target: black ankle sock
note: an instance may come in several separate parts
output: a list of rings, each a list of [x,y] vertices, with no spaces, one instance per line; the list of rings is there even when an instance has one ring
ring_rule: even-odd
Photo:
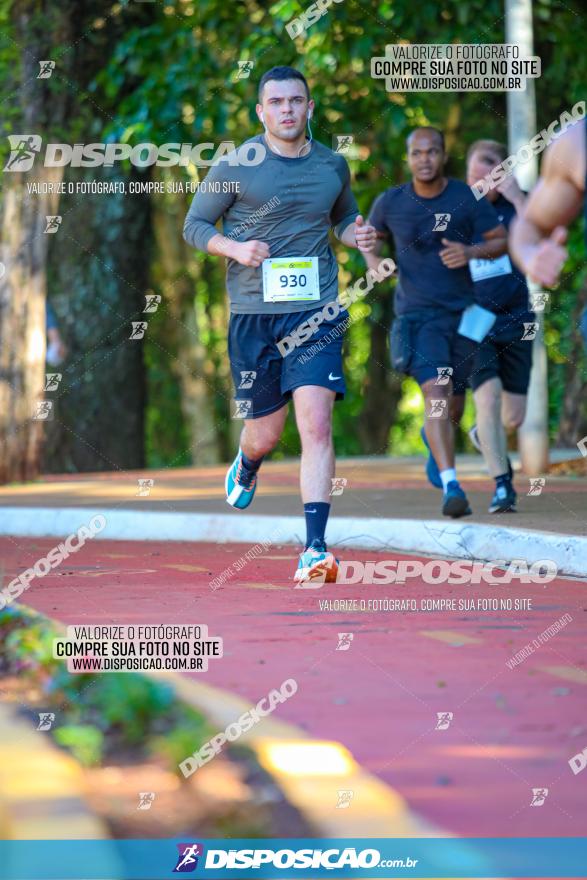
[[[250,459],[243,453],[241,453],[243,465],[247,471],[255,473],[257,472],[264,458],[263,455],[260,459],[254,460]]]
[[[304,504],[304,510],[306,525],[307,536],[306,543],[306,549],[315,540],[324,542],[325,531],[331,504],[324,502],[315,502]]]
[[[509,473],[505,473],[495,477],[496,487],[497,489],[501,486],[507,488],[512,485],[512,479]]]

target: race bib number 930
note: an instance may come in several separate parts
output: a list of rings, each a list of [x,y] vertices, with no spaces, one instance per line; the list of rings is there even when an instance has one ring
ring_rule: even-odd
[[[265,302],[283,302],[312,301],[320,299],[320,290],[318,264],[318,257],[294,258],[287,258],[268,259],[263,261],[263,297]]]

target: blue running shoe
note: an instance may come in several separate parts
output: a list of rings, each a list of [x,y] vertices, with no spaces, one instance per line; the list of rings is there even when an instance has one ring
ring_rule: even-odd
[[[242,451],[239,447],[239,451],[233,463],[227,472],[225,480],[226,499],[228,504],[238,509],[246,509],[251,503],[255,493],[257,481],[257,473],[247,470],[244,466],[242,460]]]
[[[449,482],[443,495],[442,515],[454,518],[458,518],[472,513],[466,496],[464,492],[457,481],[454,480]]]
[[[442,489],[442,481],[441,481],[439,469],[430,449],[425,432],[425,428],[422,426],[420,433],[423,442],[429,452],[428,459],[426,465],[426,474],[429,481],[435,488]]]
[[[300,554],[297,571],[294,576],[296,583],[295,589],[317,589],[324,583],[335,583],[338,571],[338,563],[333,554],[328,551],[324,542],[316,540]]]
[[[510,481],[507,485],[500,485],[497,487],[489,508],[488,512],[492,514],[501,513],[516,512],[516,507],[517,495]]]

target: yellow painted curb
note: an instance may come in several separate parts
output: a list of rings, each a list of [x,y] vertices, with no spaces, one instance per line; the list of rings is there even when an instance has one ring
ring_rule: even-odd
[[[319,837],[454,837],[450,833],[428,822],[411,811],[403,797],[391,787],[361,768],[349,751],[340,743],[312,739],[301,728],[267,715],[260,724],[255,725],[239,738],[255,752],[261,765],[272,777],[286,798],[316,830]],[[142,673],[172,684],[178,697],[199,710],[221,731],[253,706],[249,701],[230,692],[171,672]],[[342,792],[350,792],[347,807],[337,807]],[[57,629],[64,629],[63,623],[47,617]],[[69,762],[80,773],[75,763],[64,755],[63,762]],[[35,733],[26,727],[27,735],[36,740]],[[37,778],[42,775],[41,767],[37,767]],[[42,793],[37,790],[36,799],[42,798]]]
[[[19,719],[11,706],[0,704],[0,736],[2,743],[2,759],[0,763],[0,835],[2,839],[20,840],[25,839],[108,839],[109,835],[104,824],[90,812],[84,801],[84,785],[82,772],[74,760],[51,743],[45,733],[36,731]]]
[[[410,810],[404,798],[391,787],[360,767],[350,752],[340,742],[311,739],[306,732],[292,724],[278,720],[273,716],[266,716],[259,725],[255,725],[238,739],[255,751],[261,765],[271,775],[286,798],[316,830],[317,836],[334,838],[363,837],[450,837],[454,835],[430,823]],[[225,690],[166,671],[156,676],[173,684],[177,694],[182,700],[203,712],[218,728],[219,732],[253,706],[248,701]],[[348,803],[346,807],[337,805],[341,800]],[[345,796],[338,792],[353,792]]]
[[[255,753],[261,765],[271,776],[289,803],[297,809],[315,831],[317,837],[334,838],[460,838],[416,815],[397,791],[360,767],[350,752],[338,741],[315,740],[295,725],[267,716],[240,737]],[[0,723],[6,760],[0,762],[0,834],[7,839],[64,839],[64,823],[68,839],[85,838],[104,839],[108,836],[102,823],[90,814],[81,797],[82,786],[81,771],[72,759],[60,752],[28,727],[15,719],[8,709],[0,703]],[[203,713],[221,731],[254,706],[249,701],[223,689],[184,677],[174,672],[141,673],[172,684],[178,697]],[[47,617],[59,630],[64,628],[60,622]]]

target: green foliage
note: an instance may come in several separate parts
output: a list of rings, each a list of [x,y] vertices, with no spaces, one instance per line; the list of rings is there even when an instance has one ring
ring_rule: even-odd
[[[416,10],[410,0],[375,0],[367,4],[347,2],[333,5],[302,37],[291,40],[284,26],[309,5],[301,0],[246,0],[230,3],[215,0],[181,1],[145,4],[124,0],[113,7],[100,0],[78,25],[85,54],[74,75],[47,81],[51,99],[66,96],[76,104],[62,139],[125,141],[131,144],[233,140],[237,144],[260,131],[254,111],[257,82],[262,72],[275,64],[290,64],[304,71],[317,104],[312,126],[315,138],[330,146],[334,134],[353,133],[359,151],[349,159],[358,206],[364,215],[383,188],[405,181],[405,137],[416,124],[435,124],[445,129],[450,156],[449,173],[462,177],[467,145],[479,136],[507,140],[506,94],[478,93],[387,93],[383,82],[370,77],[370,57],[384,54],[386,43],[401,41],[417,43],[496,43],[505,41],[504,0],[424,0]],[[584,45],[584,0],[533,0],[535,52],[542,60],[542,75],[535,84],[540,129],[583,97],[587,74],[587,56]],[[227,399],[232,395],[226,360],[226,317],[223,261],[194,254],[186,270],[193,282],[199,334],[206,351],[206,367],[222,456],[231,445]],[[191,445],[180,404],[180,391],[172,363],[176,348],[158,338],[156,326],[145,345],[148,389],[145,420],[148,463],[153,466],[188,464]],[[345,347],[346,400],[334,410],[338,454],[352,454],[363,451],[357,427],[370,399],[369,368],[375,324],[388,325],[390,313],[376,314],[366,302],[362,319],[350,329]],[[564,360],[571,342],[573,299],[580,285],[574,272],[566,295],[560,295],[546,319],[551,371],[551,428],[556,429],[566,384]],[[14,130],[19,69],[20,55],[11,3],[0,0],[0,74],[4,133]],[[390,442],[394,452],[419,449],[415,427],[419,414],[411,414],[406,400],[396,414]],[[104,282],[103,271],[99,278],[83,279],[74,274],[74,287],[85,292],[66,306],[78,326],[94,326],[87,318],[87,291]],[[341,264],[341,284],[364,273],[361,256],[333,243]],[[296,455],[300,445],[291,416],[276,456]],[[66,37],[54,40],[55,58],[69,73],[72,58]],[[584,242],[574,233],[571,238],[571,266],[584,261]],[[238,61],[254,61],[251,77],[236,80]],[[148,247],[150,267],[159,259]],[[100,310],[100,297],[92,308]]]
[[[189,451],[190,441],[189,434],[181,410],[181,388],[176,376],[170,371],[168,362],[161,357],[161,348],[153,338],[159,328],[153,321],[153,333],[146,335],[144,349],[144,360],[148,378],[150,399],[155,403],[147,406],[145,414],[145,456],[148,467],[154,468],[190,466],[191,462]]]
[[[198,750],[215,732],[211,725],[207,722],[201,714],[187,707],[183,706],[180,711],[173,729],[163,736],[153,737],[150,746],[151,753],[165,757],[169,766],[176,769],[180,773],[178,765],[189,755]]]
[[[116,120],[105,129],[110,137],[158,142],[232,139],[237,143],[259,131],[253,112],[259,75],[274,64],[292,64],[306,73],[317,105],[313,125],[315,138],[329,144],[334,133],[353,133],[360,147],[359,156],[350,160],[359,207],[364,214],[382,188],[404,180],[405,137],[413,125],[429,123],[444,127],[451,156],[451,174],[463,176],[466,147],[479,136],[507,140],[505,94],[387,94],[383,82],[370,79],[370,56],[383,54],[386,42],[504,42],[504,6],[501,0],[448,0],[419,4],[417,16],[408,0],[363,4],[335,4],[304,36],[291,41],[284,25],[306,7],[303,3],[286,0],[271,3],[226,4],[216,0],[176,5],[172,16],[160,5],[148,27],[129,28],[113,49],[111,61],[95,78],[94,89],[117,104]],[[578,4],[539,0],[534,4],[536,53],[543,59],[543,77],[537,82],[539,125],[544,125],[579,98],[587,75],[587,57],[577,23],[582,15]],[[334,410],[338,454],[361,452],[356,427],[365,403],[371,342],[372,316],[366,303],[363,319],[351,328],[344,351],[348,391],[346,401]],[[420,449],[416,428],[421,414],[410,383],[403,384],[406,391],[391,434],[392,450],[398,454]],[[204,309],[214,308],[223,294],[222,268],[215,259],[198,286],[197,296]],[[549,319],[552,360],[556,363],[565,347],[566,306],[565,301]],[[300,445],[291,415],[275,457],[297,454]],[[159,395],[152,404],[148,419],[154,436],[168,404]],[[552,422],[555,426],[563,391],[559,371],[553,370]],[[256,65],[251,78],[235,81],[238,60],[252,59]],[[360,256],[352,253],[343,268],[356,278],[365,271]],[[215,370],[221,369],[222,350],[211,336],[207,342]],[[573,260],[582,259],[582,243],[572,239]],[[163,387],[154,368],[155,390]],[[346,250],[335,244],[339,257]],[[226,419],[225,408],[221,408],[219,418]]]
[[[98,765],[102,758],[103,752],[104,736],[102,732],[94,726],[78,724],[72,724],[55,728],[53,735],[57,743],[70,751],[78,762],[87,767]]]
[[[405,378],[402,384],[403,393],[396,420],[391,430],[391,446],[395,455],[401,456],[413,454],[417,452],[425,452],[420,436],[420,429],[423,422],[424,408],[422,397],[417,384],[412,378]]]
[[[16,625],[6,637],[4,647],[5,652],[11,657],[15,670],[22,672],[35,671],[40,668],[46,671],[54,671],[58,666],[60,661],[54,659],[52,655],[53,638],[54,634],[46,623],[42,620],[27,622],[26,626],[21,626],[18,618],[12,617],[13,621]]]
[[[5,0],[0,1],[0,101],[2,108],[2,113],[0,117],[0,161],[3,168],[9,153],[9,144],[5,137],[17,130],[20,115],[18,105],[12,98],[17,90],[18,77],[20,70],[20,58],[19,49],[14,28],[11,20],[9,3]]]
[[[3,661],[10,670],[27,672],[43,690],[48,700],[48,707],[59,711],[60,725],[51,731],[57,742],[70,751],[83,765],[90,766],[100,763],[107,752],[131,746],[135,755],[141,752],[162,756],[176,773],[180,762],[216,732],[199,711],[177,700],[172,686],[155,678],[133,673],[109,673],[97,675],[67,673],[64,661],[51,660],[52,644],[59,632],[50,621],[26,609],[9,607],[0,612],[0,630]]]
[[[22,624],[25,618],[21,609],[18,605],[13,604],[5,607],[0,612],[0,633],[4,638],[8,632]]]
[[[85,689],[79,698],[79,706],[81,714],[89,716],[99,728],[119,731],[123,742],[129,745],[140,744],[156,725],[158,720],[166,716],[174,700],[173,690],[170,686],[140,675],[129,673],[115,673],[99,676],[92,687]]]

